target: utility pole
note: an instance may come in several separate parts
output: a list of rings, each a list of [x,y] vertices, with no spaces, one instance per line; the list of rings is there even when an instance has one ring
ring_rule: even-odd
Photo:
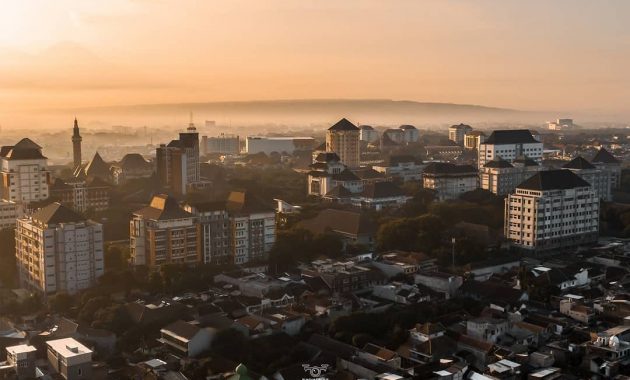
[[[455,237],[453,237],[451,243],[452,241],[452,268],[454,271],[455,267],[455,245],[456,241]]]

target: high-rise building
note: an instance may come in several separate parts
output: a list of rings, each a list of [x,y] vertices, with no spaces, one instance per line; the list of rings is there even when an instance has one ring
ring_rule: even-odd
[[[464,146],[466,149],[473,150],[478,148],[479,144],[485,141],[485,137],[486,137],[484,133],[480,131],[470,131],[465,134],[464,139]]]
[[[601,170],[608,172],[610,176],[611,180],[611,189],[619,189],[621,182],[621,162],[603,147],[600,148],[600,149],[591,161],[592,164]]]
[[[237,135],[230,135],[222,134],[215,137],[202,136],[202,141],[201,148],[202,154],[214,153],[223,154],[231,154],[236,155],[240,153],[240,137]]]
[[[360,132],[359,128],[346,119],[344,118],[328,129],[326,137],[326,151],[336,153],[343,164],[350,168],[355,168],[359,167],[360,157]]]
[[[153,197],[149,206],[134,212],[130,224],[130,236],[131,260],[134,265],[145,265],[152,267],[170,263],[198,263],[202,261],[201,252],[201,237],[200,228],[196,217],[182,208],[172,196],[161,194]]]
[[[268,155],[274,152],[292,154],[296,151],[311,151],[315,146],[315,139],[311,137],[275,137],[247,136],[246,141],[246,152],[249,154],[253,154],[264,153]]]
[[[514,191],[515,187],[532,176],[542,168],[535,160],[524,157],[517,158],[511,163],[499,157],[486,163],[483,168],[479,168],[481,188],[498,195],[506,195]]]
[[[73,153],[73,168],[77,168],[81,166],[82,157],[81,146],[82,138],[80,134],[77,118],[75,116],[74,122],[73,133],[72,137]]]
[[[449,128],[448,132],[449,136],[449,140],[454,142],[458,145],[463,146],[464,144],[464,139],[466,134],[472,132],[473,128],[471,126],[461,123],[458,125],[453,125]]]
[[[526,157],[531,159],[540,164],[543,156],[543,144],[534,138],[532,134],[529,130],[497,130],[492,132],[489,137],[479,144],[478,153],[478,168],[483,168],[487,162],[499,158],[511,162],[520,157]]]
[[[200,181],[200,172],[199,145],[198,134],[192,122],[186,132],[180,133],[178,140],[173,140],[167,145],[161,144],[156,150],[157,174],[161,184],[177,194],[186,194],[187,190],[190,185]]]
[[[59,292],[74,293],[94,285],[96,281],[104,272],[103,249],[103,228],[101,224],[88,220],[83,216],[56,202],[34,212],[30,217],[18,219],[16,227],[16,258],[21,286],[28,289],[48,294]]]
[[[245,192],[236,191],[231,193],[226,201],[206,202],[197,202],[186,205],[185,209],[198,217],[203,233],[203,254],[205,263],[220,264],[241,264],[265,260],[276,238],[276,225],[274,209]]]
[[[43,156],[41,147],[28,138],[24,138],[13,146],[3,146],[0,150],[0,156],[1,196],[4,200],[23,203],[27,204],[31,202],[43,201],[48,198],[49,194],[48,186],[50,179],[50,175],[47,165],[47,158]]]
[[[423,187],[429,189],[436,191],[436,198],[441,201],[451,199],[456,199],[463,193],[475,190],[479,187],[479,179],[477,170],[473,167],[469,165],[458,165],[450,163],[432,162],[425,167],[423,173]]]
[[[372,143],[377,142],[379,137],[378,133],[372,126],[368,125],[361,125],[360,127],[359,125],[360,131],[360,140],[368,143]]]
[[[568,169],[579,176],[591,185],[599,198],[604,201],[608,201],[612,200],[611,183],[611,177],[609,172],[605,170],[599,169],[582,157],[579,156],[563,166],[564,169]]]
[[[542,252],[552,250],[559,250],[597,242],[599,226],[599,198],[590,184],[571,171],[566,170],[557,170],[541,171],[517,186],[516,191],[505,199],[505,219],[504,230],[505,236],[514,246],[529,252]]]

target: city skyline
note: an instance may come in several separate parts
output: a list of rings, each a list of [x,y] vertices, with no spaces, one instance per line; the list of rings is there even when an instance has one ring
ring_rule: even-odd
[[[630,5],[616,0],[597,4],[584,1],[531,2],[525,7],[515,2],[483,1],[471,3],[460,2],[360,1],[333,2],[241,1],[184,2],[119,0],[102,4],[65,0],[59,3],[30,1],[6,4],[0,19],[0,110],[1,124],[6,127],[27,125],[23,115],[54,109],[141,104],[288,99],[387,99],[483,105],[524,110],[609,115],[609,119],[622,121],[628,115],[625,106],[630,98],[629,75],[623,67],[630,55],[630,36],[621,19]]]

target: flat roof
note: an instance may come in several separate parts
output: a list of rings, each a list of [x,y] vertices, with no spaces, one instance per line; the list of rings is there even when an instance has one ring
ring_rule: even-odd
[[[92,351],[82,344],[72,338],[63,338],[65,339],[52,340],[47,342],[46,344],[62,356],[68,358],[92,353]]]
[[[35,347],[30,345],[22,344],[23,345],[18,345],[5,348],[7,352],[13,354],[28,353],[38,351]]]

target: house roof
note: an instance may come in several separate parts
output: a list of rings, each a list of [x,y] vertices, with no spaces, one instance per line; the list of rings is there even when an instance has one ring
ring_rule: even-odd
[[[404,130],[413,130],[418,129],[415,126],[411,125],[401,125],[400,124],[399,129]]]
[[[153,196],[150,205],[135,212],[136,215],[140,215],[147,219],[159,220],[180,219],[191,217],[192,214],[182,209],[175,198],[169,195],[163,194]]]
[[[554,170],[540,171],[530,178],[521,183],[517,188],[522,189],[545,191],[546,190],[559,190],[570,189],[580,187],[589,187],[590,184],[569,170],[563,169],[558,170]]]
[[[84,170],[86,175],[92,177],[96,177],[107,178],[110,174],[110,165],[105,162],[97,151],[94,156],[87,165]]]
[[[189,340],[193,338],[201,329],[197,326],[187,322],[179,320],[170,324],[162,329],[161,331],[168,332],[179,337]]]
[[[519,164],[525,166],[538,166],[538,163],[534,160],[526,156],[522,155],[512,161],[513,164]]]
[[[570,169],[595,169],[595,166],[588,162],[587,160],[580,156],[578,156],[572,160],[568,163],[564,165],[563,164],[563,168]]]
[[[361,179],[381,179],[385,178],[384,174],[375,170],[371,168],[360,168],[362,169],[357,169],[353,171],[354,174]]]
[[[372,126],[368,125],[361,125],[358,127],[362,130],[374,130],[374,128]]]
[[[338,174],[336,174],[332,175],[332,179],[338,181],[360,181],[360,178],[350,170],[349,169],[345,169],[345,170]]]
[[[231,191],[226,202],[226,207],[229,212],[234,213],[250,214],[251,213],[261,213],[274,212],[274,210],[271,206],[267,206],[263,201],[248,192],[242,191]]]
[[[410,155],[392,155],[388,158],[387,163],[387,165],[392,166],[399,165],[397,164],[403,163],[407,163],[411,162],[415,163],[416,162],[416,158],[414,156]]]
[[[601,147],[594,157],[591,161],[591,162],[596,163],[619,163],[620,161],[616,158],[609,152],[603,147]]]
[[[353,195],[353,193],[348,190],[348,189],[341,185],[336,185],[333,189],[326,193],[326,197],[343,198],[349,197]]]
[[[484,167],[491,168],[513,168],[513,165],[511,164],[507,161],[499,157],[488,162],[484,165]]]
[[[342,119],[329,128],[328,130],[333,131],[357,131],[360,129],[359,128],[345,118],[342,118]]]
[[[41,223],[46,224],[71,223],[81,222],[87,219],[81,215],[57,202],[55,202],[41,208],[32,215],[32,219]]]
[[[531,131],[527,130],[494,130],[490,135],[485,141],[486,144],[494,144],[498,145],[505,144],[536,143],[539,143],[532,135]]]
[[[121,160],[119,164],[120,167],[127,170],[136,170],[147,169],[151,167],[151,163],[146,160],[143,156],[138,153],[129,153],[124,156]]]
[[[436,174],[476,174],[477,170],[470,165],[458,165],[450,163],[440,162],[431,162],[424,170],[425,173]]]
[[[391,360],[397,356],[396,352],[380,346],[368,342],[362,350],[366,352],[378,357],[383,360],[387,361]]]
[[[41,149],[43,148],[28,138],[24,138],[15,145],[13,146],[4,146],[0,151],[0,155],[9,159],[45,159],[46,157],[42,155]]]
[[[377,226],[369,220],[365,214],[359,212],[331,209],[327,209],[320,212],[315,218],[304,220],[298,223],[300,226],[314,233],[323,233],[330,229],[336,232],[352,235],[369,234],[375,234]]]
[[[405,194],[403,190],[398,186],[392,182],[386,181],[388,182],[383,182],[369,183],[364,186],[364,190],[361,194],[363,197],[375,199],[378,198],[383,198],[404,196]]]
[[[317,155],[315,161],[320,162],[326,162],[336,161],[336,162],[340,161],[340,159],[336,152],[322,152]],[[325,143],[324,145],[324,150],[325,148]]]
[[[459,129],[464,128],[469,128],[473,129],[472,128],[471,126],[466,124],[461,123],[459,124],[453,125],[449,128],[455,128]]]
[[[445,330],[444,326],[440,323],[434,323],[426,322],[428,323],[420,324],[416,324],[415,328],[417,332],[427,335],[432,335],[436,334],[440,332],[444,332]]]

